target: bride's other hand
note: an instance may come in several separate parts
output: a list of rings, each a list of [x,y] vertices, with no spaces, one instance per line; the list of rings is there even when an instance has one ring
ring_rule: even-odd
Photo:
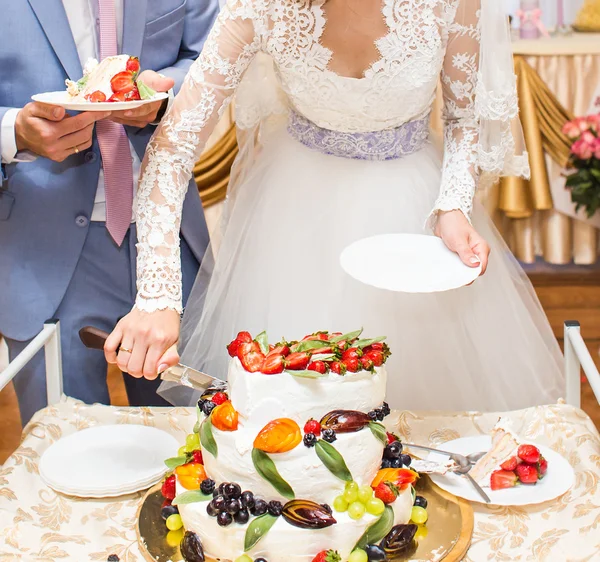
[[[115,328],[106,341],[104,348],[105,356],[108,363],[117,365],[121,371],[126,372],[137,378],[156,379],[159,373],[179,362],[179,357],[176,346],[179,337],[180,317],[176,311],[167,309],[148,313],[134,308],[130,313],[120,320]]]
[[[461,259],[467,266],[476,267],[481,263],[483,276],[487,268],[490,249],[487,243],[477,232],[469,222],[463,213],[457,209],[453,211],[443,212],[439,213],[435,230],[435,234],[442,239],[446,246],[452,251],[458,254]]]

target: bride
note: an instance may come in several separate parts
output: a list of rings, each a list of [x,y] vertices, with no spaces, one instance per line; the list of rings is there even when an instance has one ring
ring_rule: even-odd
[[[106,345],[106,358],[134,376],[153,377],[179,359],[174,345],[178,340],[182,300],[179,248],[179,229],[183,200],[192,169],[216,123],[235,93],[240,151],[234,166],[218,251],[208,252],[184,315],[181,337],[183,362],[225,380],[228,358],[224,347],[240,331],[268,331],[272,339],[298,339],[316,330],[350,331],[363,326],[368,334],[387,335],[393,355],[389,363],[388,395],[392,408],[505,410],[555,401],[562,393],[561,353],[529,282],[474,197],[478,184],[489,183],[502,174],[527,175],[529,170],[517,116],[517,101],[507,17],[499,0],[229,0],[176,100],[148,147],[138,193],[138,293],[135,308],[118,324]],[[338,264],[341,250],[356,239],[386,233],[420,233],[429,228],[469,266],[482,265],[487,274],[468,287],[446,293],[414,295],[386,292],[362,285],[345,275]],[[443,158],[430,140],[429,119],[440,77],[443,90],[445,130]]]

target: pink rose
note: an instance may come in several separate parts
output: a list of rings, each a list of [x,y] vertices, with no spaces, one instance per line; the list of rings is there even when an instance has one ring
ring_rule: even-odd
[[[593,155],[594,151],[591,145],[582,139],[576,141],[571,148],[571,152],[578,158],[582,160],[586,160],[590,159]]]
[[[589,116],[587,119],[588,123],[590,126],[591,130],[597,133],[600,131],[600,114],[596,114]]]
[[[596,138],[593,144],[592,145],[592,149],[594,152],[594,156],[595,158],[600,160],[600,138]]]
[[[562,131],[569,139],[574,140],[580,137],[581,131],[577,125],[572,121],[568,121],[563,127]]]
[[[585,132],[585,131],[589,130],[590,126],[586,118],[582,117],[575,119],[576,126],[577,125],[581,132]]]
[[[594,143],[597,139],[595,135],[589,130],[583,133],[581,137],[581,140],[588,144],[593,145]]]

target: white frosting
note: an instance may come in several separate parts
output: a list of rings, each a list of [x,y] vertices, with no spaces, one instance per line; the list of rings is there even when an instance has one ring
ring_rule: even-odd
[[[384,366],[376,369],[374,374],[364,371],[341,376],[331,372],[325,377],[317,379],[301,378],[285,373],[274,375],[267,375],[260,373],[248,373],[242,366],[238,358],[234,358],[230,363],[228,377],[229,395],[233,405],[245,425],[257,426],[259,430],[271,420],[279,418],[291,418],[303,427],[304,423],[311,418],[318,420],[327,413],[333,410],[356,410],[364,412],[381,407],[385,397],[387,374]]]
[[[334,511],[333,516],[338,523],[327,528],[318,530],[301,529],[288,524],[281,516],[255,547],[248,553],[251,558],[263,557],[270,562],[311,562],[316,554],[322,550],[333,549],[339,552],[343,561],[346,561],[352,549],[367,527],[375,521],[376,517],[366,514],[362,519],[357,521],[350,519],[347,513],[338,513]],[[247,526],[234,523],[227,527],[220,527],[214,517],[209,517],[206,511],[207,502],[180,505],[179,510],[187,530],[197,533],[200,538],[207,557],[224,561],[234,560],[243,554],[244,539]],[[410,519],[412,504],[411,487],[401,493],[392,505],[394,512],[394,525],[407,523]],[[178,493],[185,491],[178,486]]]

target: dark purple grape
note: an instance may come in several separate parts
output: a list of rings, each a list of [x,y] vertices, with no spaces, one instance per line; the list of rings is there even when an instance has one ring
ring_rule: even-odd
[[[179,513],[177,506],[169,505],[165,506],[161,509],[161,516],[165,522],[167,518],[171,515]]]
[[[317,441],[317,436],[313,433],[306,433],[304,436],[303,441],[305,446],[310,448],[315,446]]]
[[[383,402],[382,408],[381,409],[386,417],[387,416],[391,413],[391,410],[387,402]]]
[[[392,459],[399,458],[402,453],[402,447],[398,441],[394,441],[394,442],[386,446],[384,452],[384,457]]]
[[[283,510],[283,505],[278,501],[271,501],[268,505],[268,511],[272,516],[276,517],[280,516]]]
[[[219,495],[213,499],[211,503],[213,503],[215,508],[219,510],[219,511],[223,511],[225,509],[226,499],[223,495]]]
[[[214,500],[210,502],[209,502],[206,509],[207,510],[207,514],[212,517],[216,517],[220,512],[220,508],[219,510],[214,504]]]
[[[253,507],[255,501],[253,493],[250,491],[244,491],[241,496],[242,507],[243,506],[249,509]]]
[[[228,483],[224,482],[225,483],[221,483],[218,488],[219,494],[224,495],[225,487]]]
[[[407,454],[403,454],[400,456],[400,460],[402,461],[403,466],[408,467],[409,467],[412,461],[412,458]]]
[[[324,429],[322,432],[322,436],[323,440],[329,443],[333,443],[337,438],[335,431],[336,430],[330,429]]]
[[[220,526],[225,527],[231,524],[233,520],[232,516],[229,513],[225,512],[221,512],[217,517],[217,521]]]
[[[382,409],[377,409],[376,411],[375,409],[377,416],[377,420],[379,421],[383,421],[385,417],[385,415]]]
[[[377,410],[371,410],[367,414],[371,421],[377,421],[378,417],[378,415]]]
[[[390,467],[393,468],[402,468],[403,466],[401,459],[397,458],[393,459],[391,459],[390,463]]]
[[[387,559],[385,551],[378,545],[372,544],[365,546],[365,550],[367,554],[369,562],[379,562],[384,561]]]
[[[211,413],[216,406],[217,405],[213,402],[208,400],[207,399],[202,406],[202,411],[206,416],[210,416]]]
[[[241,495],[241,488],[238,484],[234,483],[227,483],[224,489],[224,494],[226,498],[231,499],[238,499]]]
[[[244,509],[239,510],[235,515],[234,513],[234,521],[239,524],[244,524],[248,523],[250,515],[249,514],[248,510],[244,508]]]
[[[422,496],[416,496],[414,503],[414,505],[426,509],[428,504],[427,499]]]
[[[115,554],[111,554],[107,559],[107,562],[119,562],[120,560],[119,556]]]
[[[387,468],[391,468],[391,460],[389,459],[384,458],[382,461],[381,466],[382,469]]]
[[[240,503],[238,499],[229,499],[225,505],[225,509],[229,514],[233,515],[238,512],[240,511],[241,507]]]
[[[200,488],[202,493],[208,495],[213,494],[213,493],[215,489],[215,482],[210,479],[206,479],[201,482],[201,484]]]
[[[261,499],[255,499],[255,503],[254,505],[250,510],[252,515],[254,516],[258,516],[262,515],[266,513],[268,509],[268,505],[267,502]]]

